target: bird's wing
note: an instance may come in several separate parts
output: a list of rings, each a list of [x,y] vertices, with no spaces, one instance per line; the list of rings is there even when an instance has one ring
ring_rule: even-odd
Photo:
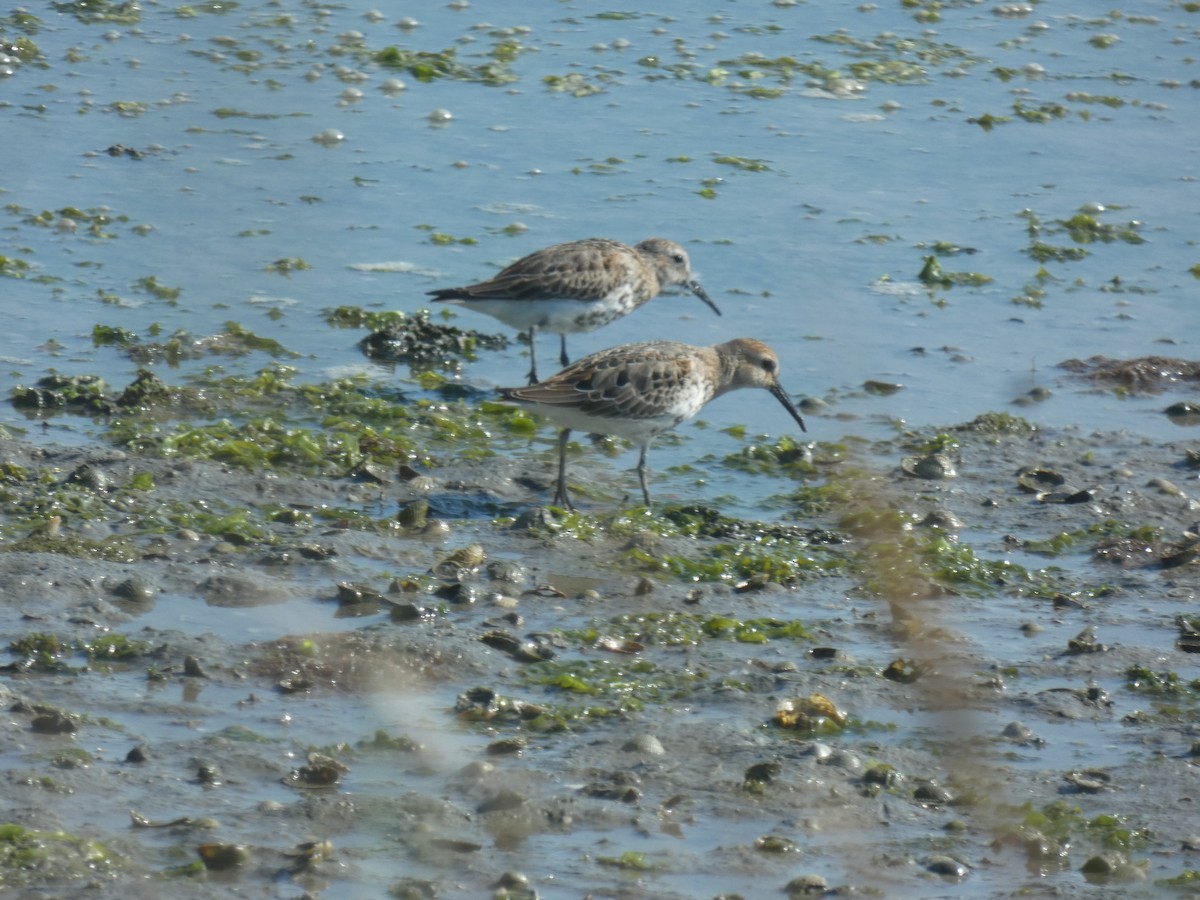
[[[520,300],[563,299],[594,300],[604,295],[614,280],[628,272],[634,263],[632,251],[618,242],[605,239],[588,239],[541,249],[513,263],[494,277],[478,284],[435,292],[439,299],[511,299]]]
[[[673,342],[654,342],[650,344],[632,345],[627,353],[607,351],[580,360],[546,381],[525,387],[501,390],[506,399],[549,407],[570,408],[597,418],[621,418],[634,421],[676,416],[675,402],[680,388],[695,379],[696,361],[686,351],[692,349]]]

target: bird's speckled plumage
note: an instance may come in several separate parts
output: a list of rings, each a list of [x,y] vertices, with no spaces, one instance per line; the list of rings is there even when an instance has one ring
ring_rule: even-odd
[[[761,388],[772,392],[804,431],[804,422],[778,381],[779,360],[767,345],[752,338],[740,338],[711,347],[698,347],[671,341],[658,341],[622,345],[587,356],[543,382],[523,387],[499,389],[503,398],[538,411],[561,425],[559,474],[555,502],[573,509],[565,484],[565,449],[571,429],[619,435],[640,445],[638,470],[645,503],[650,504],[645,465],[646,450],[654,437],[695,416],[713,398],[740,388]]]
[[[567,366],[566,334],[591,331],[637,309],[671,285],[684,285],[720,315],[720,311],[698,282],[692,279],[688,254],[678,243],[662,238],[649,238],[632,247],[613,240],[592,238],[546,247],[512,263],[493,278],[477,284],[428,292],[435,300],[454,303],[491,315],[514,328],[530,331],[531,355],[530,383],[537,381],[534,335],[538,329],[561,334],[561,363]]]

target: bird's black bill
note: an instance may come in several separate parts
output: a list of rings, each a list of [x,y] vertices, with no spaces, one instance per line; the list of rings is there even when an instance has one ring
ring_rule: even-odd
[[[801,416],[782,387],[777,384],[769,388],[770,391],[788,411],[799,425],[802,431],[806,432],[807,430]]]
[[[721,311],[697,281],[692,280],[685,283],[686,287],[710,307],[718,316],[722,315]]]

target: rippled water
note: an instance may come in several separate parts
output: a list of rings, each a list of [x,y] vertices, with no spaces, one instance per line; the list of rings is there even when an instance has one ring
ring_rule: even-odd
[[[5,255],[30,264],[24,278],[4,280],[9,378],[27,383],[48,370],[97,373],[122,384],[134,366],[90,339],[93,325],[208,334],[232,320],[297,352],[309,378],[363,364],[350,333],[329,330],[319,313],[336,304],[416,310],[430,288],[475,280],[536,247],[596,233],[630,241],[658,233],[686,243],[699,277],[726,311],[718,320],[693,298],[665,297],[618,323],[571,341],[574,353],[660,335],[708,344],[739,333],[767,338],[780,353],[791,392],[830,399],[842,420],[815,420],[812,437],[834,439],[888,420],[942,424],[1003,408],[1035,385],[1052,388],[1053,398],[1018,411],[1034,420],[1173,434],[1158,399],[1118,402],[1088,393],[1054,366],[1069,357],[1191,353],[1195,279],[1197,131],[1192,83],[1196,17],[1170,4],[1151,4],[1147,15],[1097,15],[1086,3],[1049,8],[967,4],[925,23],[897,3],[846,9],[827,4],[727,4],[709,15],[680,2],[618,14],[590,4],[532,3],[505,10],[463,4],[410,6],[415,28],[356,4],[334,7],[239,4],[146,9],[134,26],[50,14],[32,36],[46,65],[26,64],[5,80]],[[503,84],[417,78],[370,61],[388,46],[454,54],[467,68],[493,64]],[[705,416],[779,434],[788,422],[767,395],[718,402]],[[941,256],[942,269],[988,276],[983,286],[926,287],[916,277],[937,242],[978,252]],[[470,366],[463,377],[485,386],[520,381],[516,346]],[[52,227],[65,207],[110,211],[104,237]],[[1060,223],[1087,208],[1107,242],[1077,243]],[[1043,262],[1030,257],[1032,219],[1042,243],[1086,258]],[[882,398],[860,390],[868,378],[903,383],[904,391]],[[312,267],[283,276],[266,270],[279,259],[300,259]],[[462,312],[462,326],[505,332],[491,318]],[[167,300],[136,286],[147,277],[180,292]],[[264,366],[260,356],[218,363],[230,369]],[[115,144],[145,152],[142,159],[104,153]],[[331,146],[312,139],[331,130],[345,137]],[[401,93],[381,91],[388,77],[403,79]],[[1038,306],[1013,301],[1039,289]],[[436,109],[453,116],[443,125],[430,124]],[[51,228],[29,224],[47,210]]]

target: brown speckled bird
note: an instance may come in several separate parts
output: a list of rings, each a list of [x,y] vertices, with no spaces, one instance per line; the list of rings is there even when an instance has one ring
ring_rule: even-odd
[[[561,335],[561,365],[567,366],[566,334],[591,331],[637,309],[671,285],[683,285],[720,315],[720,310],[691,274],[688,254],[678,243],[662,238],[651,238],[631,247],[610,239],[592,238],[549,246],[518,260],[487,281],[467,286],[429,291],[436,300],[453,303],[487,314],[530,335],[531,368],[528,377],[531,384],[537,381],[535,335],[538,328]]]
[[[779,382],[779,358],[766,344],[752,338],[740,338],[710,347],[699,347],[666,340],[622,345],[584,357],[543,382],[523,387],[499,389],[503,398],[541,413],[562,426],[559,438],[559,469],[554,503],[574,510],[565,483],[566,447],[571,430],[619,435],[641,447],[637,469],[645,504],[650,506],[645,457],[650,442],[658,435],[695,416],[712,399],[730,391],[745,388],[763,388],[776,397],[804,432],[805,423]]]

